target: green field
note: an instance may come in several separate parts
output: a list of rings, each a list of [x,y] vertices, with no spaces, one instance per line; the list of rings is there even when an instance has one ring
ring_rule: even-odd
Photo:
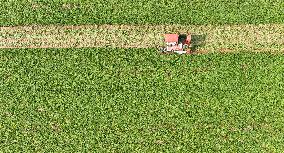
[[[154,49],[106,49],[2,49],[0,53],[0,147],[2,152],[24,152],[28,151],[41,152],[45,151],[56,152],[78,151],[117,152],[156,152],[160,151],[179,152],[193,151],[198,152],[220,151],[239,152],[283,152],[284,85],[284,59],[282,55],[242,53],[236,54],[214,54],[187,56],[169,55],[158,55]]]
[[[0,25],[2,26],[36,24],[67,24],[71,25],[86,24],[193,24],[197,25],[202,24],[250,24],[283,23],[284,19],[284,0],[197,0],[177,0],[169,1],[151,0],[147,1],[143,0],[85,0],[84,2],[77,0],[66,0],[62,1],[56,0],[18,0],[12,1],[0,0]]]
[[[0,49],[0,152],[204,152],[284,152],[284,69],[283,42],[284,0],[165,0],[15,0],[0,0],[0,48],[10,48],[10,49]],[[192,33],[205,39],[197,53],[208,53],[189,55],[160,55],[155,48],[162,42],[162,33]],[[33,47],[66,47],[66,49],[31,49]],[[30,49],[12,49],[10,47],[30,47]],[[77,47],[103,47],[101,48],[89,48],[71,49]],[[127,47],[142,47],[133,50]],[[1,26],[19,26],[14,28]],[[263,53],[251,53],[256,50]],[[75,27],[65,25],[80,25]]]

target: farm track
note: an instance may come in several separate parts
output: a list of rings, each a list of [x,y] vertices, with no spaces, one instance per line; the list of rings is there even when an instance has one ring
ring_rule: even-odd
[[[195,37],[195,43],[200,45],[195,52],[200,53],[205,53],[217,51],[220,52],[233,52],[243,50],[249,50],[257,52],[262,52],[266,51],[273,52],[284,52],[284,24],[268,24],[266,25],[222,25],[218,26],[208,25],[200,25],[202,26],[191,25],[187,26],[183,25],[162,25],[158,26],[144,25],[93,25],[71,26],[57,26],[53,25],[45,26],[27,26],[5,27],[0,27],[0,48],[73,48],[96,47],[137,48],[151,48],[163,45],[163,33],[192,33]]]

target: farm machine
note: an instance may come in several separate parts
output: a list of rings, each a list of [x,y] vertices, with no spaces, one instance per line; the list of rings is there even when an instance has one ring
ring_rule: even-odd
[[[161,47],[160,49],[161,53],[172,53],[185,54],[190,54],[191,52],[191,36],[189,33],[188,35],[184,34],[166,34],[164,35],[164,39],[166,46],[167,47]]]

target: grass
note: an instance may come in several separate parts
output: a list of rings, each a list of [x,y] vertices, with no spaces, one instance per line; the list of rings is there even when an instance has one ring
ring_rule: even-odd
[[[282,0],[233,0],[193,0],[189,1],[185,0],[162,1],[154,0],[147,1],[141,0],[90,0],[86,1],[70,0],[61,1],[57,0],[22,0],[10,1],[0,0],[0,25],[3,26],[20,25],[41,24],[45,25],[52,24],[78,25],[85,24],[165,24],[192,24],[196,25],[205,24],[256,24],[279,23],[283,23],[284,19],[283,12],[284,4]]]
[[[39,152],[48,151],[65,152],[69,151],[126,152],[189,152],[211,152],[215,151],[234,152],[283,152],[283,119],[284,97],[283,80],[284,60],[282,55],[242,53],[238,54],[210,54],[194,56],[157,55],[154,49],[106,49],[1,49],[0,56],[0,146],[2,152],[34,151]]]

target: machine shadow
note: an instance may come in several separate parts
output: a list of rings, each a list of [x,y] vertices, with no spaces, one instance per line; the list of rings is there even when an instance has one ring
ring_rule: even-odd
[[[202,47],[206,45],[206,40],[205,42],[207,35],[203,34],[197,35],[199,34],[194,34],[192,35],[191,36],[191,42],[192,48],[191,46],[191,51],[194,52],[200,47]]]

